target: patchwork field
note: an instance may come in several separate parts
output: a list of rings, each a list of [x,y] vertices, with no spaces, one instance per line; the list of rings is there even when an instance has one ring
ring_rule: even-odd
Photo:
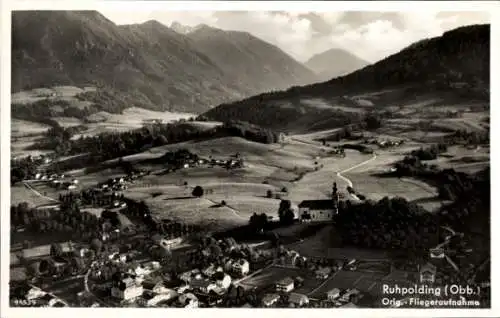
[[[25,120],[15,119],[11,119],[11,137],[19,137],[23,136],[36,134],[40,134],[48,130],[50,126],[43,124]]]

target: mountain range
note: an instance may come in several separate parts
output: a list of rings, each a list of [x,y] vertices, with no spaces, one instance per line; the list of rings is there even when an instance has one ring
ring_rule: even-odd
[[[362,68],[370,64],[370,63],[343,49],[334,48],[312,56],[305,64],[309,69],[313,70],[321,81],[326,81],[336,77],[342,76]]]
[[[205,113],[203,117],[214,120],[240,120],[267,127],[289,131],[306,130],[312,127],[333,128],[345,125],[355,114],[357,108],[370,106],[372,110],[378,110],[388,106],[398,107],[405,103],[413,103],[425,100],[438,100],[438,106],[448,103],[479,101],[489,104],[490,78],[490,25],[470,25],[446,32],[441,36],[420,41],[380,61],[344,76],[335,78],[325,82],[293,88],[284,91],[261,94],[237,102],[223,104]],[[351,112],[339,111],[339,108],[350,108]]]
[[[148,21],[142,24],[126,25],[117,25],[96,11],[18,11],[12,13],[12,92],[18,92],[22,90],[60,85],[87,86],[96,86],[116,103],[120,103],[127,107],[137,106],[150,109],[201,113],[221,103],[237,100],[263,92],[282,89],[295,85],[302,85],[317,82],[317,77],[313,72],[280,49],[245,32],[225,31],[205,26],[180,32],[182,25],[178,24],[170,28],[156,21]],[[96,100],[95,95],[93,99],[100,111],[115,107],[107,107],[108,99]]]

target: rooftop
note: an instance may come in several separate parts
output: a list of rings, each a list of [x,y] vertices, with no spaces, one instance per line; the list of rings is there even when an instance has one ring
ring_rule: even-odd
[[[289,277],[287,277],[277,282],[277,284],[282,285],[289,285],[294,283],[293,279]]]
[[[309,298],[305,295],[298,293],[291,293],[289,296],[289,302],[294,303],[300,303],[302,301],[307,301],[308,299]]]
[[[265,303],[274,301],[280,298],[281,297],[277,294],[273,294],[275,293],[271,294],[266,294],[262,299],[263,302]]]
[[[333,201],[329,199],[326,199],[322,200],[305,200],[301,202],[298,206],[300,208],[308,208],[312,210],[314,210],[333,209]]]

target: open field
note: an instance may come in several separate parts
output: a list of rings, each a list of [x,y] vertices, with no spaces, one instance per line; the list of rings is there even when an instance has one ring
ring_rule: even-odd
[[[367,174],[357,173],[350,173],[345,176],[350,179],[353,183],[355,190],[361,194],[365,195],[368,199],[379,200],[386,196],[391,197],[403,197],[409,201],[427,199],[434,199],[437,195],[437,189],[418,180],[409,180],[396,178],[380,177]]]
[[[17,137],[36,134],[40,134],[46,132],[50,127],[48,125],[25,120],[15,119],[11,119],[11,137]]]
[[[54,202],[37,194],[26,187],[22,183],[11,187],[11,205],[16,205],[23,202],[27,202],[29,206],[34,207],[47,204],[53,203]]]
[[[158,217],[163,219],[178,220],[190,224],[196,224],[204,226],[212,230],[219,230],[247,223],[250,216],[249,214],[241,214],[228,207],[218,206],[212,201],[202,198],[188,198],[182,199],[146,200],[146,202],[150,208],[152,213]]]

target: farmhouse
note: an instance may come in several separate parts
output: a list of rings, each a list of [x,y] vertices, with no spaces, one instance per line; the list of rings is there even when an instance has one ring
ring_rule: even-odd
[[[338,195],[336,183],[334,182],[332,192],[332,199],[318,200],[307,200],[303,201],[298,205],[299,211],[299,217],[300,221],[305,222],[309,222],[328,221],[332,219],[334,215],[338,214],[338,207],[339,195]]]
[[[276,283],[276,291],[279,292],[289,292],[293,290],[294,288],[294,282],[292,278],[288,277],[285,278],[281,280]]]
[[[182,243],[183,239],[184,238],[178,237],[170,239],[167,239],[159,236],[155,236],[154,239],[158,245],[166,249],[170,249],[177,246]]]
[[[134,280],[132,278],[128,277],[116,283],[112,288],[111,293],[113,297],[118,298],[123,300],[127,300],[135,298],[143,294],[143,287]]]

